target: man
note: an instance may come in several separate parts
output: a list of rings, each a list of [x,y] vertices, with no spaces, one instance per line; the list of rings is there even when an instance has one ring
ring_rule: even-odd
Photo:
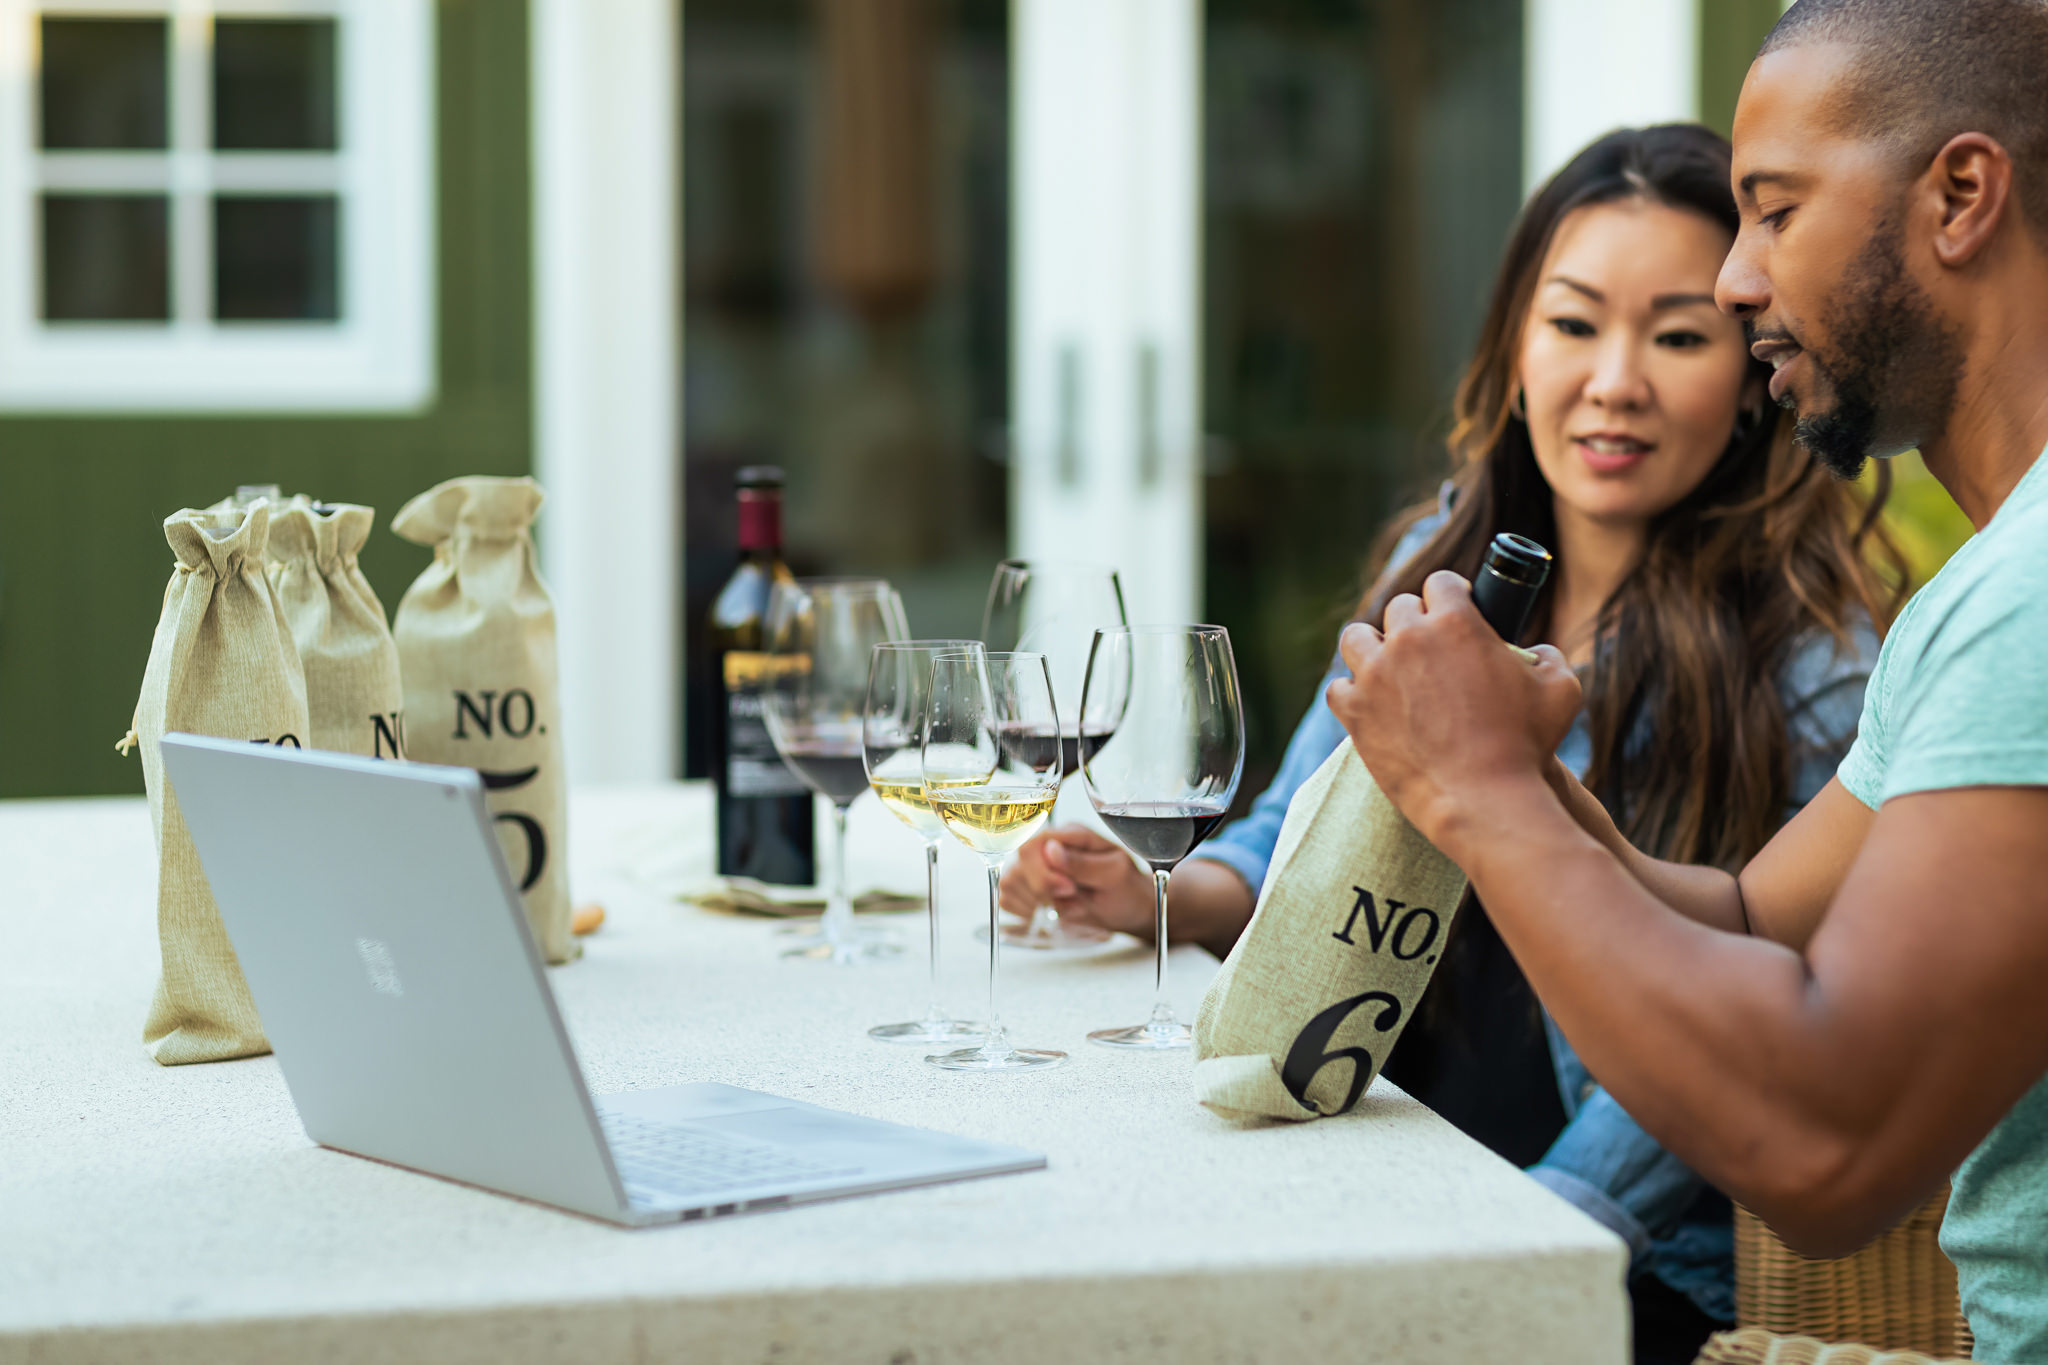
[[[1954,1175],[1944,1238],[1984,1360],[2048,1359],[2048,709],[2048,325],[2048,0],[1803,0],[1785,15],[1750,71],[1737,109],[1734,174],[1744,224],[1719,281],[1719,303],[1751,325],[1755,353],[1777,366],[1772,396],[1797,410],[1800,442],[1841,474],[1915,446],[1980,532],[1916,598],[1891,632],[1869,690],[1860,735],[1837,779],[1737,876],[1641,856],[1550,755],[1579,702],[1577,681],[1551,649],[1531,669],[1501,648],[1472,608],[1464,581],[1443,573],[1387,611],[1385,636],[1354,624],[1342,644],[1354,678],[1333,683],[1328,699],[1379,784],[1425,835],[1461,864],[1529,978],[1590,1069],[1651,1133],[1810,1254],[1843,1254],[1891,1224]]]

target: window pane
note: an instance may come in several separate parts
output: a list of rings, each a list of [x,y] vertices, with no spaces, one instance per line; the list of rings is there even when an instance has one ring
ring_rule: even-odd
[[[41,19],[40,145],[47,149],[154,149],[167,147],[167,22],[163,19],[46,18]]]
[[[157,321],[169,318],[168,200],[161,196],[92,196],[46,195],[42,197],[42,318],[52,321]]]
[[[332,19],[220,19],[215,20],[213,111],[215,148],[233,150],[332,150],[338,146],[336,100],[336,21]]]
[[[279,198],[219,197],[214,200],[216,317],[223,320],[336,320],[339,316],[339,204],[332,195]]]

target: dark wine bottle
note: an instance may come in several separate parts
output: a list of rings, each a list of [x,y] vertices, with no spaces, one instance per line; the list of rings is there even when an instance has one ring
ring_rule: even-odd
[[[1506,532],[1495,535],[1473,584],[1473,600],[1481,615],[1508,644],[1519,644],[1537,598],[1551,571],[1553,557],[1546,548],[1526,537]]]
[[[771,466],[751,466],[738,474],[739,562],[709,612],[709,676],[714,695],[710,768],[716,790],[717,870],[720,875],[739,875],[779,884],[810,885],[816,882],[812,795],[800,778],[783,762],[766,727],[762,697],[772,664],[764,646],[768,594],[776,583],[793,581],[781,557],[782,470]]]

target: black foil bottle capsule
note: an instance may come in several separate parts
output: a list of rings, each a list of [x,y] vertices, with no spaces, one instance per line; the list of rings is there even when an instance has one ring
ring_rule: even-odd
[[[1472,586],[1474,603],[1484,619],[1509,644],[1519,644],[1537,598],[1551,570],[1554,558],[1546,548],[1526,537],[1506,532],[1495,535]]]

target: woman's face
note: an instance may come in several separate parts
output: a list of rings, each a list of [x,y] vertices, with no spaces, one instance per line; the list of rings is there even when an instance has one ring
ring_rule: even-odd
[[[1561,223],[1541,269],[1520,347],[1519,376],[1535,458],[1557,502],[1558,516],[1638,529],[1696,489],[1725,450],[1741,404],[1759,405],[1761,394],[1744,392],[1748,356],[1740,323],[1718,311],[1713,300],[1716,278],[1733,238],[1704,215],[1637,198],[1575,210]]]

